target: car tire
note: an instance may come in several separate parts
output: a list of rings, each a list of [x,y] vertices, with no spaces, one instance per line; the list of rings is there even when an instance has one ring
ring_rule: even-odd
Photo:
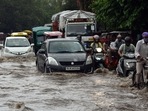
[[[94,72],[94,67],[90,67],[90,68],[85,70],[84,73],[89,74],[93,74]]]

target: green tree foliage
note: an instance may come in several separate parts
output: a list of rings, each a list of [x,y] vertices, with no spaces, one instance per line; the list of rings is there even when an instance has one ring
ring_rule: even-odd
[[[77,10],[75,9],[89,10],[89,9],[88,5],[90,4],[92,0],[4,0],[0,0],[0,31],[6,32],[19,31],[26,29],[30,29],[35,26],[43,25],[51,22],[51,16],[56,13],[65,10]],[[80,4],[78,4],[78,1],[79,1]]]
[[[92,2],[92,0],[77,0],[77,2],[79,9],[89,11],[91,11],[91,8],[89,7]]]
[[[6,32],[17,31],[23,30],[26,29],[30,29],[35,26],[43,25],[46,23],[50,23],[51,21],[51,17],[54,12],[61,10],[60,7],[61,7],[60,0],[57,1],[56,3],[55,0],[0,0],[0,31]]]
[[[107,29],[126,29],[139,30],[148,29],[148,17],[147,13],[148,7],[147,8],[148,2],[147,0],[93,0],[92,4],[91,6],[93,11],[96,13],[98,21],[102,23],[105,27]]]
[[[64,0],[64,3],[62,7],[62,10],[74,10],[78,9],[78,6],[76,0]]]

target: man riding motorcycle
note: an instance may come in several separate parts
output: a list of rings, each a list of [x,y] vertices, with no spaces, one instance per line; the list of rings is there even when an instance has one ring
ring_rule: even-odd
[[[99,67],[99,64],[98,62],[102,62],[104,61],[100,60],[96,60],[97,58],[96,59],[97,56],[96,55],[97,53],[102,53],[101,55],[103,56],[103,51],[103,47],[100,41],[100,37],[98,35],[94,35],[93,38],[94,41],[92,42],[90,46],[91,46],[92,50],[93,60],[94,65],[93,63],[94,67],[94,69],[95,69]],[[103,63],[101,63],[101,67],[100,65],[101,68]],[[97,49],[99,49],[99,52],[98,51]]]
[[[118,52],[119,47],[124,43],[124,40],[123,40],[121,35],[119,34],[118,34],[114,42],[113,40],[110,44],[110,46],[108,50],[107,51],[107,55],[105,59],[105,66],[110,70],[115,70],[117,66],[119,58],[120,58]]]
[[[97,48],[101,48],[102,50],[103,47],[100,41],[100,39],[99,35],[94,35],[93,38],[93,43],[92,41],[91,46],[93,49]]]
[[[127,53],[133,53],[134,55],[135,50],[135,46],[131,43],[131,39],[128,35],[126,38],[125,36],[125,43],[120,46],[118,52],[118,53],[121,58],[120,58],[116,69],[118,77],[119,76],[127,76],[125,75],[124,75],[123,66],[124,68],[123,64],[124,66],[123,60],[124,62],[124,58]]]
[[[136,45],[135,52],[135,56],[137,60],[136,67],[136,72],[135,83],[132,85],[138,88],[139,90],[140,80],[140,79],[142,75],[141,71],[142,72],[144,67],[143,67],[146,62],[145,59],[146,58],[148,57],[148,32],[143,32],[142,35],[143,39],[138,41]],[[147,77],[148,75],[147,76],[143,76],[145,77],[144,80],[145,81],[147,79],[148,79],[148,77]],[[146,85],[148,86],[148,81],[146,81]]]

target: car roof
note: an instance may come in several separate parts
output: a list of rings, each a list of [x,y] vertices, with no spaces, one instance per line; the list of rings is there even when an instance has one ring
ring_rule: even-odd
[[[20,36],[8,36],[10,37],[6,37],[6,39],[11,39],[18,38],[25,39],[23,38],[28,39],[26,37]]]
[[[34,27],[33,26],[32,31],[36,32],[39,31],[51,31],[51,27],[41,26],[36,26],[38,27]]]
[[[46,39],[45,42],[58,41],[71,41],[76,42],[80,40],[76,39],[66,38],[56,38],[54,39]]]

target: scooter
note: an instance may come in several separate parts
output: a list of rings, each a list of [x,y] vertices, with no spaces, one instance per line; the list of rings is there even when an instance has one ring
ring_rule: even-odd
[[[94,55],[93,54],[94,58],[94,69],[101,68],[105,67],[104,66],[104,56],[102,48],[95,48]]]
[[[124,65],[123,70],[123,76],[126,77],[130,75],[131,74],[133,74],[136,68],[136,61],[134,53],[128,53],[124,55],[123,62],[123,67]]]

